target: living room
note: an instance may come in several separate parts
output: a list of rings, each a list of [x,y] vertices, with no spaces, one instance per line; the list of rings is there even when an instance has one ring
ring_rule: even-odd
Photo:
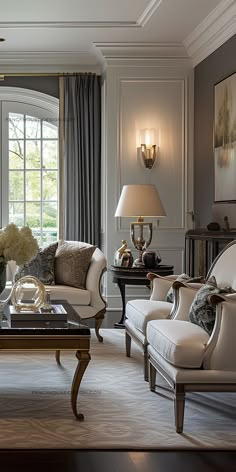
[[[236,72],[235,0],[209,0],[196,6],[194,1],[165,0],[148,2],[139,0],[127,3],[102,2],[102,9],[93,2],[92,7],[79,4],[79,10],[74,4],[66,7],[50,4],[47,14],[29,8],[16,6],[10,10],[5,6],[2,13],[1,28],[0,80],[0,90],[5,87],[21,88],[46,94],[58,100],[60,96],[59,77],[76,74],[90,73],[101,76],[101,101],[102,105],[101,128],[101,193],[99,203],[101,211],[100,248],[106,257],[108,270],[103,279],[103,295],[107,303],[107,312],[101,328],[102,333],[120,319],[122,303],[119,288],[112,280],[110,269],[114,261],[114,254],[125,238],[135,258],[137,253],[130,239],[130,219],[114,217],[123,186],[131,184],[154,184],[157,188],[166,212],[166,218],[152,218],[153,230],[151,249],[160,254],[162,264],[172,265],[176,274],[184,272],[185,235],[188,230],[195,228],[206,228],[209,223],[217,220],[222,227],[223,216],[229,215],[230,227],[234,227],[234,200],[215,204],[213,145],[215,86]],[[144,128],[155,129],[157,157],[152,169],[146,169],[138,153],[138,132]],[[149,288],[131,286],[126,289],[126,301],[150,296]],[[59,236],[63,238],[63,227]]]

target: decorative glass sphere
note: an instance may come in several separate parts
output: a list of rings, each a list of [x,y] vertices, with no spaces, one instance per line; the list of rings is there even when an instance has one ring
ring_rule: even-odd
[[[40,280],[35,277],[31,276],[24,276],[15,282],[12,293],[11,301],[17,311],[36,311],[44,304],[45,298],[45,289],[44,285]]]

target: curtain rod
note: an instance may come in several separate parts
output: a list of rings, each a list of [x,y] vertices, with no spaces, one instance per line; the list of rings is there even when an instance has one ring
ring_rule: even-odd
[[[86,75],[91,75],[96,74],[92,72],[84,72],[64,73],[60,73],[62,72],[54,73],[31,73],[23,72],[21,73],[0,73],[0,80],[3,80],[8,77],[65,77],[69,76]]]

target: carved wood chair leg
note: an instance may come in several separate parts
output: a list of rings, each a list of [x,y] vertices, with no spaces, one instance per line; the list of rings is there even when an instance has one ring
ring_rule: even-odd
[[[127,333],[129,332],[125,331],[125,338],[126,352],[126,356],[129,357],[130,357],[131,351],[131,336]]]
[[[95,318],[95,331],[97,338],[99,342],[103,342],[103,337],[100,335],[99,330],[101,326],[102,322],[104,318],[105,317],[100,317],[102,318]]]
[[[175,389],[175,418],[176,432],[178,433],[182,433],[183,431],[184,416],[185,402],[185,396],[184,385],[176,384]]]
[[[149,368],[149,382],[150,390],[154,392],[155,392],[156,378],[156,370],[152,364],[148,360]]]
[[[58,365],[61,365],[60,358],[60,350],[56,350],[55,355],[56,361]]]

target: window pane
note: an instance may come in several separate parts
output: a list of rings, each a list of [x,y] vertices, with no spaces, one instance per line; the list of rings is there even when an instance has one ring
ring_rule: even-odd
[[[22,114],[13,113],[9,113],[8,117],[9,123],[9,127],[8,125],[9,131],[9,138],[12,139],[23,139],[24,137],[24,115]]]
[[[41,137],[41,120],[35,117],[31,116],[27,116],[25,117],[26,135],[26,139],[37,139]]]
[[[47,138],[56,139],[58,138],[58,130],[57,126],[54,126],[56,125],[46,121],[43,121],[43,139]]]
[[[18,226],[24,226],[24,204],[22,203],[15,203],[15,202],[9,204],[9,222],[13,222],[14,223]]]
[[[43,228],[49,230],[54,230],[54,232],[57,228],[58,224],[57,218],[58,220],[57,213],[57,204],[55,203],[44,203],[43,205],[42,218]]]
[[[40,200],[41,193],[40,180],[40,171],[27,171],[25,172],[26,176],[26,199],[27,201],[34,200]]]
[[[43,164],[44,168],[57,168],[58,166],[58,146],[57,141],[44,141],[43,144]]]
[[[42,176],[43,174],[43,180],[42,184],[43,192],[42,190],[43,196],[43,200],[57,200],[57,172],[55,171],[43,171]]]
[[[26,141],[26,167],[27,169],[31,169],[40,168],[41,164],[40,157],[40,141],[34,140],[36,141]]]
[[[35,229],[39,229],[40,227],[40,203],[26,203],[26,223],[30,228]]]
[[[11,140],[10,142],[9,140],[9,169],[18,169],[23,168],[24,164],[24,142],[23,140],[19,140],[15,141]]]
[[[9,200],[21,200],[21,202],[24,198],[24,175],[23,171],[9,171]]]

